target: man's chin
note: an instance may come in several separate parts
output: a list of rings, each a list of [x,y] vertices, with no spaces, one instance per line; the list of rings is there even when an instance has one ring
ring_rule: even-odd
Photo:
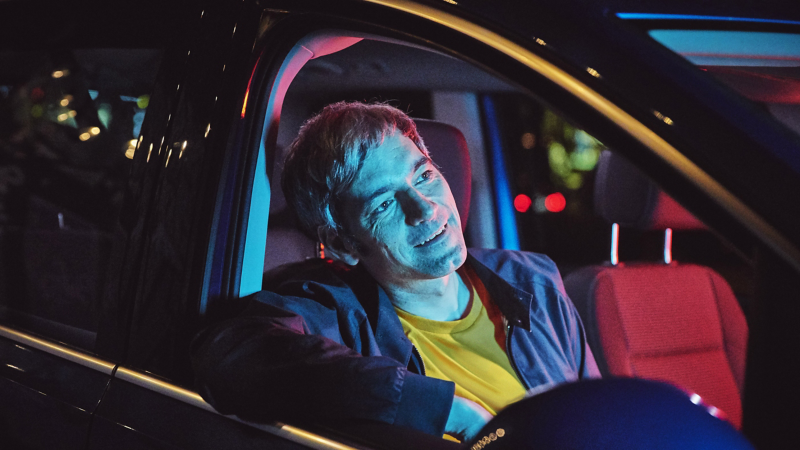
[[[440,257],[435,259],[424,265],[424,267],[420,267],[420,271],[432,278],[439,278],[447,276],[454,272],[465,263],[467,255],[466,247],[463,245],[451,247],[448,252]]]

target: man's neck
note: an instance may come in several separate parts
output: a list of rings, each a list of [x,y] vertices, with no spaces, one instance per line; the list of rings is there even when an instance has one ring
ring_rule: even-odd
[[[443,321],[451,321],[463,318],[468,312],[470,304],[471,293],[469,288],[457,271],[439,279],[418,281],[412,284],[400,286],[390,285],[383,286],[393,305],[411,314],[432,320]]]

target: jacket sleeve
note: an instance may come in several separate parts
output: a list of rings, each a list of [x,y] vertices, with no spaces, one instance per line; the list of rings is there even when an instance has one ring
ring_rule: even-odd
[[[245,420],[258,422],[299,418],[310,420],[370,419],[413,428],[438,436],[442,435],[453,399],[454,384],[422,376],[408,371],[405,366],[391,358],[379,356],[365,356],[326,337],[310,334],[303,318],[299,315],[254,299],[240,316],[204,330],[193,342],[192,360],[199,392],[203,398],[222,414],[234,414]],[[276,294],[261,292],[262,297]]]
[[[575,323],[575,327],[577,335],[573,340],[574,351],[576,355],[580,355],[579,362],[579,378],[583,379],[601,378],[601,374],[586,337],[586,333],[580,317],[571,301],[569,301],[569,305],[571,314]]]

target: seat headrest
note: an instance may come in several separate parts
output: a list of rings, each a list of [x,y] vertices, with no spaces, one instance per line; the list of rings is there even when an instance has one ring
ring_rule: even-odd
[[[689,230],[706,229],[705,225],[664,192],[629,162],[617,154],[604,150],[599,160],[595,183],[595,212],[611,223],[617,223],[621,226],[649,230],[659,230],[669,228],[676,230]]]
[[[456,127],[437,121],[422,119],[415,119],[417,130],[429,152],[432,159],[439,167],[450,187],[456,203],[461,220],[462,231],[466,228],[470,205],[471,189],[471,165],[468,148],[465,137]]]

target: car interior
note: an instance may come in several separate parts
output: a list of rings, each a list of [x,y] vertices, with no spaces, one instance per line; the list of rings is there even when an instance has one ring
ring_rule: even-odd
[[[759,324],[755,296],[769,296],[763,242],[730,240],[696,217],[707,213],[682,204],[622,155],[636,155],[613,133],[604,134],[588,115],[573,117],[533,82],[523,86],[490,68],[431,42],[387,31],[385,35],[325,28],[303,37],[289,50],[276,72],[251,72],[263,76],[269,98],[247,117],[264,117],[256,163],[248,202],[230,214],[247,213],[241,247],[217,252],[216,258],[225,260],[223,295],[212,297],[175,296],[188,307],[116,304],[115,279],[123,270],[133,219],[151,216],[150,206],[131,208],[125,199],[132,179],[149,189],[167,166],[150,164],[152,178],[130,177],[135,153],[149,132],[140,133],[148,106],[150,120],[162,112],[167,129],[178,106],[149,101],[182,91],[163,81],[164,75],[190,77],[171,66],[172,51],[134,47],[33,49],[15,43],[0,50],[0,333],[3,355],[36,355],[8,335],[17,331],[39,341],[39,349],[63,344],[60,355],[74,353],[103,357],[104,332],[121,336],[115,359],[90,367],[105,406],[115,399],[127,411],[130,399],[119,392],[146,392],[166,403],[180,397],[183,406],[220,418],[193,389],[186,342],[204,325],[229,311],[205,307],[264,289],[293,263],[326,258],[325,247],[300,231],[281,190],[281,172],[288,149],[303,122],[326,105],[339,101],[387,102],[410,114],[455,195],[468,247],[501,248],[542,253],[552,258],[582,319],[587,339],[604,377],[634,377],[666,381],[683,389],[691,400],[740,429],[749,324]],[[800,136],[800,37],[793,25],[767,33],[774,24],[743,26],[743,30],[669,29],[670,21],[656,21],[657,27],[636,23],[644,34],[679,55],[738,96]],[[25,373],[25,363],[0,364],[0,382],[48,398],[62,417],[66,400],[15,381],[24,376],[42,384],[69,379],[53,360],[75,367],[74,361],[45,351],[42,357],[54,365]],[[167,310],[181,327],[162,341],[144,322],[140,335],[154,334],[136,358],[131,348],[140,316],[165,317],[158,312]],[[226,156],[244,154],[245,168],[229,169],[237,177],[250,168],[248,149],[218,143],[209,152],[228,146]],[[800,172],[800,159],[790,151],[764,146],[795,172]],[[226,80],[220,99],[232,102],[241,86]],[[143,153],[167,151],[166,130]],[[134,383],[137,369],[152,377],[156,390]],[[226,235],[210,225],[213,237],[238,240],[240,228]],[[101,417],[98,399],[79,413]],[[260,425],[274,436],[285,437],[280,424]],[[386,428],[363,429],[386,440]],[[211,121],[231,120],[218,108]],[[154,277],[148,287],[169,294]],[[673,178],[651,171],[666,185]],[[228,166],[211,171],[225,178]],[[125,309],[118,322],[105,320]],[[112,425],[140,433],[119,421]],[[751,384],[749,400],[759,398]],[[103,387],[111,379],[116,391]]]
[[[298,229],[281,193],[280,178],[283,157],[304,120],[334,101],[378,101],[392,103],[419,121],[420,133],[456,195],[466,228],[467,246],[504,248],[545,253],[557,263],[569,294],[582,316],[588,339],[604,376],[640,377],[670,381],[692,394],[694,402],[705,402],[719,415],[740,428],[747,327],[745,316],[754,281],[752,256],[716,235],[622,157],[529,92],[486,70],[434,49],[377,36],[327,30],[302,39],[284,60],[269,103],[264,136],[277,135],[274,144],[267,140],[261,150],[267,177],[252,193],[252,204],[260,204],[251,214],[246,252],[264,256],[263,271],[243,267],[241,295],[261,289],[260,282],[286,263],[324,257],[324,247]],[[254,221],[254,214],[269,215]]]

